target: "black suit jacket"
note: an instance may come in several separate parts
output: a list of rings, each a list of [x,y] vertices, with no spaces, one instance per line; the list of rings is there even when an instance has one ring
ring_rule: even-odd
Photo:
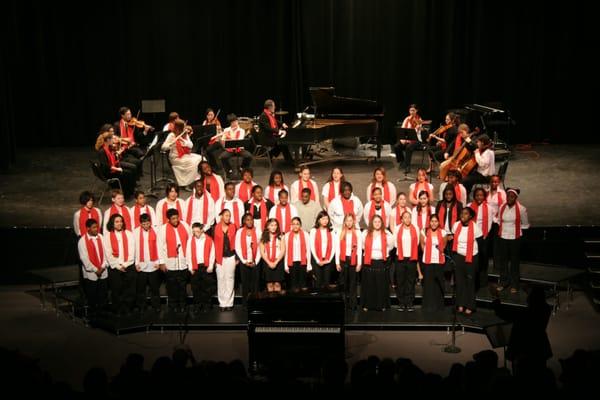
[[[258,125],[259,123],[259,144],[270,146],[274,146],[277,144],[278,136],[277,137],[281,125],[279,121],[277,121],[277,128],[272,128],[270,124],[270,120],[264,111],[259,117]]]

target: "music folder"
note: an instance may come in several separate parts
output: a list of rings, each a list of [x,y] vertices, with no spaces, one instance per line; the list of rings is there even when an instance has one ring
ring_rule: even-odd
[[[249,139],[243,139],[239,140],[227,140],[224,142],[225,148],[235,148],[248,146],[250,142]]]
[[[397,141],[404,140],[416,141],[420,141],[418,138],[416,130],[413,128],[403,128],[399,126],[396,126],[395,129],[396,137]]]

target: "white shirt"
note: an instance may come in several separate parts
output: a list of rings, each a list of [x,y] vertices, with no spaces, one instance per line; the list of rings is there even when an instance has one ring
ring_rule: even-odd
[[[295,262],[301,262],[301,239],[299,235],[304,235],[306,249],[307,271],[309,271],[312,269],[311,260],[310,239],[310,235],[306,232],[300,229],[299,234],[294,234],[293,238],[292,249],[293,252],[292,259]],[[293,232],[289,232],[284,235],[284,240],[286,252],[288,251],[288,246],[289,238],[292,233]],[[285,270],[289,272],[288,255],[284,256],[285,264]]]
[[[499,188],[492,194],[491,190],[488,194],[487,199],[488,206],[489,205],[494,208],[495,214],[498,215],[499,210],[500,206],[506,202],[507,197],[506,193],[503,189]],[[501,197],[501,203],[499,198],[499,197]]]
[[[129,216],[131,222],[132,221],[133,223],[133,218],[130,213],[128,208],[125,204],[122,206],[118,206],[114,204],[113,204],[106,210],[105,210],[103,218],[103,232],[107,233],[107,224],[110,218],[112,206],[113,206],[117,209],[118,213],[124,217],[126,223],[126,219],[125,215]],[[134,228],[130,226],[126,226],[127,230],[131,230]]]
[[[467,195],[466,188],[460,183],[459,182],[460,200],[462,204],[464,208],[467,202]],[[443,199],[443,194],[444,190],[448,184],[448,182],[443,182],[440,184],[439,193],[439,200],[442,201]]]
[[[478,165],[477,168],[477,172],[484,176],[492,176],[495,172],[495,156],[494,151],[488,148],[481,154],[479,149],[474,150],[474,154],[475,158]]]
[[[286,184],[282,186],[284,187],[272,187],[268,184],[264,189],[264,198],[267,199],[271,200],[274,204],[278,204],[279,202],[279,192],[283,189],[285,189],[288,193],[288,203],[290,202],[289,200],[291,200],[290,191]]]
[[[389,231],[385,230],[385,231],[374,231],[373,233],[371,249],[371,260],[383,260],[383,254],[381,244],[381,239],[380,235],[385,232],[386,238],[386,247],[385,251],[386,255],[394,248],[394,240],[392,235]],[[368,233],[368,230],[364,230],[361,234],[362,238],[362,247],[366,250],[366,241]]]
[[[299,180],[295,180],[291,185],[290,190],[290,202],[293,203],[297,201],[301,200],[301,193]],[[319,192],[317,183],[312,179],[309,180],[311,190],[314,191],[314,201],[320,205]],[[308,187],[308,183],[303,183],[304,187]],[[312,199],[312,192],[311,197]]]
[[[211,195],[214,201],[215,201],[224,196],[224,183],[222,178],[219,174],[212,173],[212,175],[215,179],[217,183],[218,189],[218,194],[216,193],[213,195],[210,190],[208,190],[208,185],[206,190],[207,191],[212,194]],[[208,184],[208,179],[207,182]],[[214,192],[214,187],[213,190]]]
[[[341,182],[339,182],[329,181],[324,184],[321,194],[324,199],[328,199],[329,198],[329,194],[330,186],[334,184],[334,191],[335,195],[333,199],[331,199],[332,202],[334,198],[341,194],[340,188]]]
[[[257,185],[257,183],[253,181],[248,185],[247,193],[244,194],[245,198],[245,200],[241,200],[244,202],[249,200],[252,196],[252,195],[251,191],[253,187]],[[235,185],[235,197],[241,199],[240,194],[240,189],[242,185],[245,182],[241,182]]]
[[[281,241],[283,237],[279,236],[278,238],[277,236],[275,247],[276,245],[275,259],[279,258],[285,251],[285,247],[282,251],[281,246]],[[266,243],[262,243],[264,246],[265,255],[268,256],[270,253],[272,244],[273,243],[270,242]],[[265,268],[270,268],[266,265],[265,263]],[[260,251],[260,244],[259,246],[259,253]]]
[[[79,221],[81,210],[81,208],[74,213],[73,220],[73,229],[75,233],[78,237],[82,235],[82,231],[80,233]],[[102,227],[102,213],[100,209],[96,207],[92,208],[97,212],[99,221],[97,221],[99,227]]]
[[[346,243],[345,249],[340,248],[343,237],[336,235],[335,258],[336,265],[340,265],[341,254],[345,254],[346,258],[346,262],[351,263],[352,247],[352,232],[347,231],[345,239]],[[361,231],[358,229],[354,229],[354,233],[356,234],[357,242],[357,250],[356,248],[357,256],[357,266],[362,265],[362,259],[363,245]],[[339,233],[341,235],[341,229]]]
[[[144,205],[146,206],[140,208],[140,210],[139,215],[146,214],[150,215],[152,226],[158,226],[158,223],[155,211],[151,206],[147,205]],[[140,220],[136,221],[135,218],[135,205],[129,208],[130,214],[132,218],[132,223],[133,227],[138,227],[140,224]]]
[[[316,238],[317,230],[316,228],[312,228],[309,235],[310,239],[310,245],[311,253],[317,262],[322,261],[317,257],[316,244]],[[321,231],[321,255],[326,258],[327,252],[328,237],[326,228],[319,228]],[[331,241],[332,239],[331,248],[331,252],[330,257],[325,259],[322,264],[330,263],[333,259],[335,254],[335,244],[337,239],[336,236],[337,236],[335,231],[331,231]]]
[[[374,186],[382,189],[382,198],[390,203],[394,202],[396,199],[397,195],[397,191],[395,186],[392,182],[388,181],[386,183],[389,193],[389,199],[385,199],[385,191],[383,188],[382,184],[378,182]],[[372,195],[373,183],[370,183],[367,188],[366,197],[367,201],[371,200]]]
[[[244,231],[243,227],[237,230],[235,237],[235,251],[238,257],[243,264],[246,264],[250,262],[252,258],[252,236],[246,236],[246,249],[247,259],[243,258],[242,235]],[[254,262],[257,266],[261,258],[259,246],[259,242],[261,237],[261,233],[257,227],[258,226],[254,226],[254,230],[256,235],[256,255],[254,258]]]
[[[423,190],[424,190],[425,185],[418,183],[420,182],[413,182],[409,187],[409,201],[414,203],[415,201],[415,196],[418,199],[419,192]],[[426,183],[427,187],[429,187],[430,195],[430,201],[433,201],[434,191],[434,187],[431,183],[427,182]],[[414,193],[417,187],[418,184],[418,192]]]
[[[86,237],[91,240],[96,250],[96,256],[99,261],[101,258],[101,253],[104,253],[103,242],[103,238],[101,234],[99,234],[95,237],[86,234],[80,238],[78,242],[78,247],[79,257],[82,263],[82,270],[83,278],[91,281],[95,281],[99,279],[106,279],[108,276],[107,268],[109,265],[106,256],[104,255],[102,266],[104,269],[100,277],[96,276],[97,267],[91,263],[88,253],[86,242]]]
[[[196,249],[196,262],[199,264],[204,264],[206,268],[210,268],[214,266],[215,260],[215,250],[214,241],[211,247],[209,254],[209,260],[204,260],[204,251],[207,234],[202,234],[199,239],[192,234],[189,238],[187,243],[186,254],[186,259],[189,271],[191,271],[194,269],[192,255],[192,241],[196,242],[195,243]]]
[[[113,250],[111,244],[111,232],[107,232],[104,236],[104,242],[105,256],[111,268],[116,269],[122,265],[126,267],[134,263],[135,251],[135,242],[132,233],[126,229],[120,232],[114,231],[117,240],[118,248],[118,257],[113,257]],[[127,241],[127,259],[124,258],[125,255],[123,235],[126,235]]]
[[[179,234],[177,228],[174,228],[175,235],[177,244],[180,245],[178,253],[178,257],[168,257],[168,252],[166,238],[166,232],[167,224],[163,224],[158,229],[158,235],[159,257],[166,266],[167,269],[172,271],[183,270],[187,269],[187,261],[184,252],[184,250],[188,244],[183,244]],[[180,221],[188,233],[188,241],[192,234],[190,228],[184,221]]]
[[[153,272],[157,270],[159,265],[162,263],[160,259],[152,261],[150,255],[150,248],[149,239],[150,231],[145,231],[141,226],[134,229],[133,235],[135,243],[135,261],[137,266],[138,264],[141,268],[141,272]],[[142,238],[144,245],[144,251],[143,255],[144,257],[144,261],[140,261],[141,257],[140,248],[140,229],[142,232]],[[157,256],[159,255],[158,250],[158,234],[156,228],[155,231],[156,237]]]
[[[220,214],[223,209],[229,210],[231,214],[231,222],[236,226],[241,226],[242,222],[241,220],[245,212],[244,205],[242,201],[236,197],[231,200],[227,200],[224,196],[215,203],[214,207],[215,223],[219,223],[221,220]],[[235,214],[234,209],[237,209],[239,221],[235,221]]]
[[[243,140],[245,136],[245,130],[242,128],[238,126],[238,128],[234,130],[230,127],[225,128],[223,131],[223,141],[234,140]]]
[[[381,206],[379,210],[375,209],[375,215],[382,216],[382,211],[385,211],[384,225],[387,229],[389,226],[390,218],[392,211],[391,207],[389,203],[385,201],[383,201]],[[364,206],[363,219],[367,227],[371,218],[369,214],[370,214],[371,208],[373,201],[370,201]]]
[[[281,232],[287,232],[291,230],[291,226],[286,226],[286,214],[287,212],[286,207],[281,206],[278,204],[270,209],[268,217],[271,218],[276,218],[277,214],[277,209],[281,207],[281,220],[279,220],[280,228]],[[290,212],[290,222],[292,218],[299,216],[296,207],[293,205],[288,203]]]
[[[515,234],[516,214],[516,208],[514,205],[511,209],[507,204],[502,215],[500,215],[502,208],[500,210],[498,216],[499,223],[502,222],[502,231],[500,237],[503,239],[512,240],[516,238]],[[529,228],[530,226],[528,219],[527,209],[519,203],[517,201],[516,205],[518,205],[520,212],[520,230],[521,236],[523,230]],[[502,218],[502,221],[499,219]]]
[[[204,224],[204,232],[208,231],[215,221],[215,205],[211,195],[205,191],[202,197],[198,198],[194,194],[187,199],[185,203],[185,207],[186,213],[189,209],[189,203],[193,202],[191,216],[186,215],[185,221],[189,223],[190,226],[197,222]],[[206,198],[207,209],[206,216],[207,214],[206,222],[204,219],[204,198]]]
[[[469,227],[462,226],[461,230],[460,235],[454,237],[453,241],[457,241],[457,248],[456,252],[463,256],[467,256],[468,235]],[[480,228],[477,224],[474,224],[474,234],[473,257],[478,253],[478,245],[476,239],[483,236],[483,234]],[[460,221],[456,221],[452,228],[452,234],[456,233],[458,227],[461,223]]]
[[[328,213],[331,219],[332,224],[335,230],[338,231],[342,228],[345,215],[342,200],[342,196],[338,196],[330,202],[329,207]],[[353,202],[356,225],[358,226],[360,219],[363,214],[363,207],[362,203],[358,197],[352,194],[350,198]]]
[[[412,208],[411,215],[411,222],[418,230],[419,228],[419,217],[421,220],[421,228],[426,228],[427,226],[427,219],[431,214],[435,214],[435,207],[431,206],[429,206],[429,216],[426,211],[425,213],[426,210],[421,210],[422,212],[418,214],[418,210],[416,206]]]
[[[470,202],[467,207],[471,207],[474,203],[477,207],[477,214],[475,222],[483,232],[483,206],[484,202],[480,205],[476,205],[478,203]],[[488,230],[488,236],[490,231],[491,233],[492,224],[497,221],[497,216],[495,211],[493,207],[488,204],[488,218],[487,222]]]
[[[167,209],[177,209],[177,204],[179,204],[180,212],[179,217],[180,221],[185,221],[186,213],[186,202],[180,198],[177,198],[175,202],[169,202],[166,197],[157,202],[155,211],[156,217],[156,223],[158,227],[168,222],[163,215],[163,204],[166,203],[167,205]]]
[[[398,235],[400,230],[402,229],[402,234],[401,238],[402,244],[403,258],[410,258],[412,251],[412,240],[411,231],[410,227],[406,228],[406,227],[403,223],[396,226],[393,234],[395,247],[399,250]],[[417,244],[417,251],[419,247],[419,231],[418,227],[411,224],[415,229]]]
[[[440,254],[443,254],[443,249],[438,248],[439,242],[438,244],[437,231],[433,232],[431,241],[432,245],[431,254],[431,264],[439,264],[440,258]],[[425,237],[425,246],[422,257],[422,262],[425,263],[425,259],[427,244],[427,229],[423,229],[422,232]],[[439,228],[438,229],[441,233],[443,239],[447,235],[447,231],[443,229]]]

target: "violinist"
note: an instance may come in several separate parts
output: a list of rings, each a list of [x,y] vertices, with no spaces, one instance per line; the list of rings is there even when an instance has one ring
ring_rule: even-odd
[[[206,156],[211,167],[215,170],[219,170],[221,166],[217,162],[220,156],[224,151],[223,143],[219,139],[221,138],[222,128],[221,124],[217,116],[212,108],[207,108],[204,120],[202,126],[215,125],[216,127],[216,136],[211,137],[206,148]]]
[[[430,135],[429,139],[430,145],[434,146],[434,150],[433,152],[435,160],[440,161],[444,161],[444,154],[449,146],[455,139],[457,135],[460,118],[457,114],[451,112],[446,114],[444,124]]]
[[[179,114],[176,112],[171,112],[169,113],[168,122],[164,125],[163,129],[163,132],[173,132],[174,130],[174,121],[178,119],[179,119]]]
[[[416,141],[401,139],[399,143],[395,147],[396,160],[400,165],[399,169],[404,169],[405,173],[409,173],[412,159],[412,155],[415,150],[424,145],[425,138],[421,138],[421,134],[423,127],[423,121],[418,112],[418,108],[416,104],[411,104],[409,107],[409,114],[403,121],[402,128],[413,129],[417,132],[418,141]]]
[[[485,184],[489,183],[491,176],[495,174],[495,155],[492,147],[492,143],[487,134],[481,134],[475,141],[476,148],[473,152],[477,165],[476,169],[474,169],[463,179],[462,183],[468,194],[471,192],[472,187],[476,184]],[[474,147],[472,143],[473,141],[469,136],[464,140],[467,142],[467,146]]]
[[[114,124],[114,129],[121,138],[127,139],[128,143],[126,143],[126,152],[139,159],[145,154],[144,150],[138,146],[138,140],[145,142],[149,142],[149,139],[146,138],[147,134],[155,129],[142,121],[138,121],[137,118],[133,118],[131,111],[128,107],[121,107],[119,110],[120,118],[121,119]]]
[[[114,135],[109,131],[101,133],[102,140],[102,144],[97,146],[99,163],[105,177],[108,178],[118,178],[125,196],[128,197],[132,195],[135,188],[137,171],[135,166],[126,162],[121,162],[113,141]],[[97,145],[99,144],[97,140]]]
[[[104,134],[110,133],[113,137],[113,144],[112,148],[118,160],[123,168],[134,170],[136,177],[138,180],[142,173],[142,160],[133,156],[130,152],[126,151],[128,149],[127,144],[129,144],[128,140],[115,135],[114,127],[110,124],[105,124],[100,128],[100,132],[95,145],[97,151],[104,145]]]

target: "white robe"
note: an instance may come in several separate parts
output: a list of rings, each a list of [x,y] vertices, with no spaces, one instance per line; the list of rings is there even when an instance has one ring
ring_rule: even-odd
[[[175,140],[176,136],[172,131],[167,137],[161,148],[164,151],[169,150],[169,157],[175,177],[179,186],[186,186],[192,183],[199,178],[198,167],[199,163],[204,159],[200,155],[193,153],[186,154],[181,157],[178,156]],[[193,145],[192,141],[188,138],[186,139],[178,139],[184,141],[184,146],[185,146],[191,149]]]

